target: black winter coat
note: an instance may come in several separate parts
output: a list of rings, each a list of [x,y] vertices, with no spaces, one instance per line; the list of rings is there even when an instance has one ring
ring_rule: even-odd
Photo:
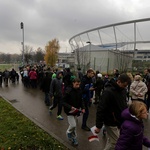
[[[81,89],[75,89],[72,87],[68,87],[65,92],[64,97],[63,95],[63,100],[64,112],[68,115],[78,115],[76,114],[72,114],[68,112],[70,112],[72,107],[74,107],[78,109],[81,109],[79,108],[83,109],[85,108],[84,103],[84,101],[82,99],[82,94]]]
[[[50,89],[51,79],[52,81],[51,77],[47,76],[43,78],[40,88],[43,92],[49,93]]]
[[[126,89],[124,89],[120,88],[116,82],[113,79],[109,81],[104,90],[102,94],[101,100],[98,106],[96,116],[96,127],[98,128],[102,128],[103,124],[107,125],[108,126],[116,126],[120,127],[120,126],[123,121],[121,117],[121,112],[125,109],[127,108],[126,97]]]

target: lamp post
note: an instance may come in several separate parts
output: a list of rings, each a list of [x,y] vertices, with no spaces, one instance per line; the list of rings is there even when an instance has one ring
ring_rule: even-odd
[[[89,51],[88,56],[89,54],[88,59],[89,57],[89,61],[88,64],[90,68],[91,66],[91,42],[89,41],[85,42],[89,44]]]
[[[22,45],[22,64],[24,67],[24,23],[22,21],[20,24],[22,31],[22,43],[21,41]]]

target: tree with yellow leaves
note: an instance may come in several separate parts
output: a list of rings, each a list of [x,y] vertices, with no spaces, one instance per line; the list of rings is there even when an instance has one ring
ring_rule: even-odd
[[[60,47],[59,42],[56,38],[54,39],[53,40],[48,42],[49,43],[45,46],[45,50],[46,52],[44,58],[45,61],[47,65],[49,65],[53,67],[55,66],[56,62],[58,59],[58,54]]]

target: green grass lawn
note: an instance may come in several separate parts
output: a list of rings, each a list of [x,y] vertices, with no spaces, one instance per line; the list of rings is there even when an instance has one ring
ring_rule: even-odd
[[[12,66],[12,64],[0,64],[0,68],[3,72],[5,69],[10,69]]]
[[[67,148],[58,141],[52,137],[47,133],[40,128],[30,120],[14,108],[13,108],[11,104],[10,104],[6,101],[0,97],[0,150],[68,150],[68,148]]]

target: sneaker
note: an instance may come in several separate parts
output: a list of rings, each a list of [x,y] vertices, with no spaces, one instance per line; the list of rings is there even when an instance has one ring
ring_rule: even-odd
[[[59,116],[57,116],[58,121],[59,120],[63,120],[63,118],[60,114]]]
[[[72,141],[72,133],[67,133],[67,137],[69,141]]]
[[[78,142],[76,138],[73,138],[72,144],[75,146],[79,145],[78,144]]]
[[[90,131],[92,130],[88,127],[86,126],[81,128],[86,131]]]

